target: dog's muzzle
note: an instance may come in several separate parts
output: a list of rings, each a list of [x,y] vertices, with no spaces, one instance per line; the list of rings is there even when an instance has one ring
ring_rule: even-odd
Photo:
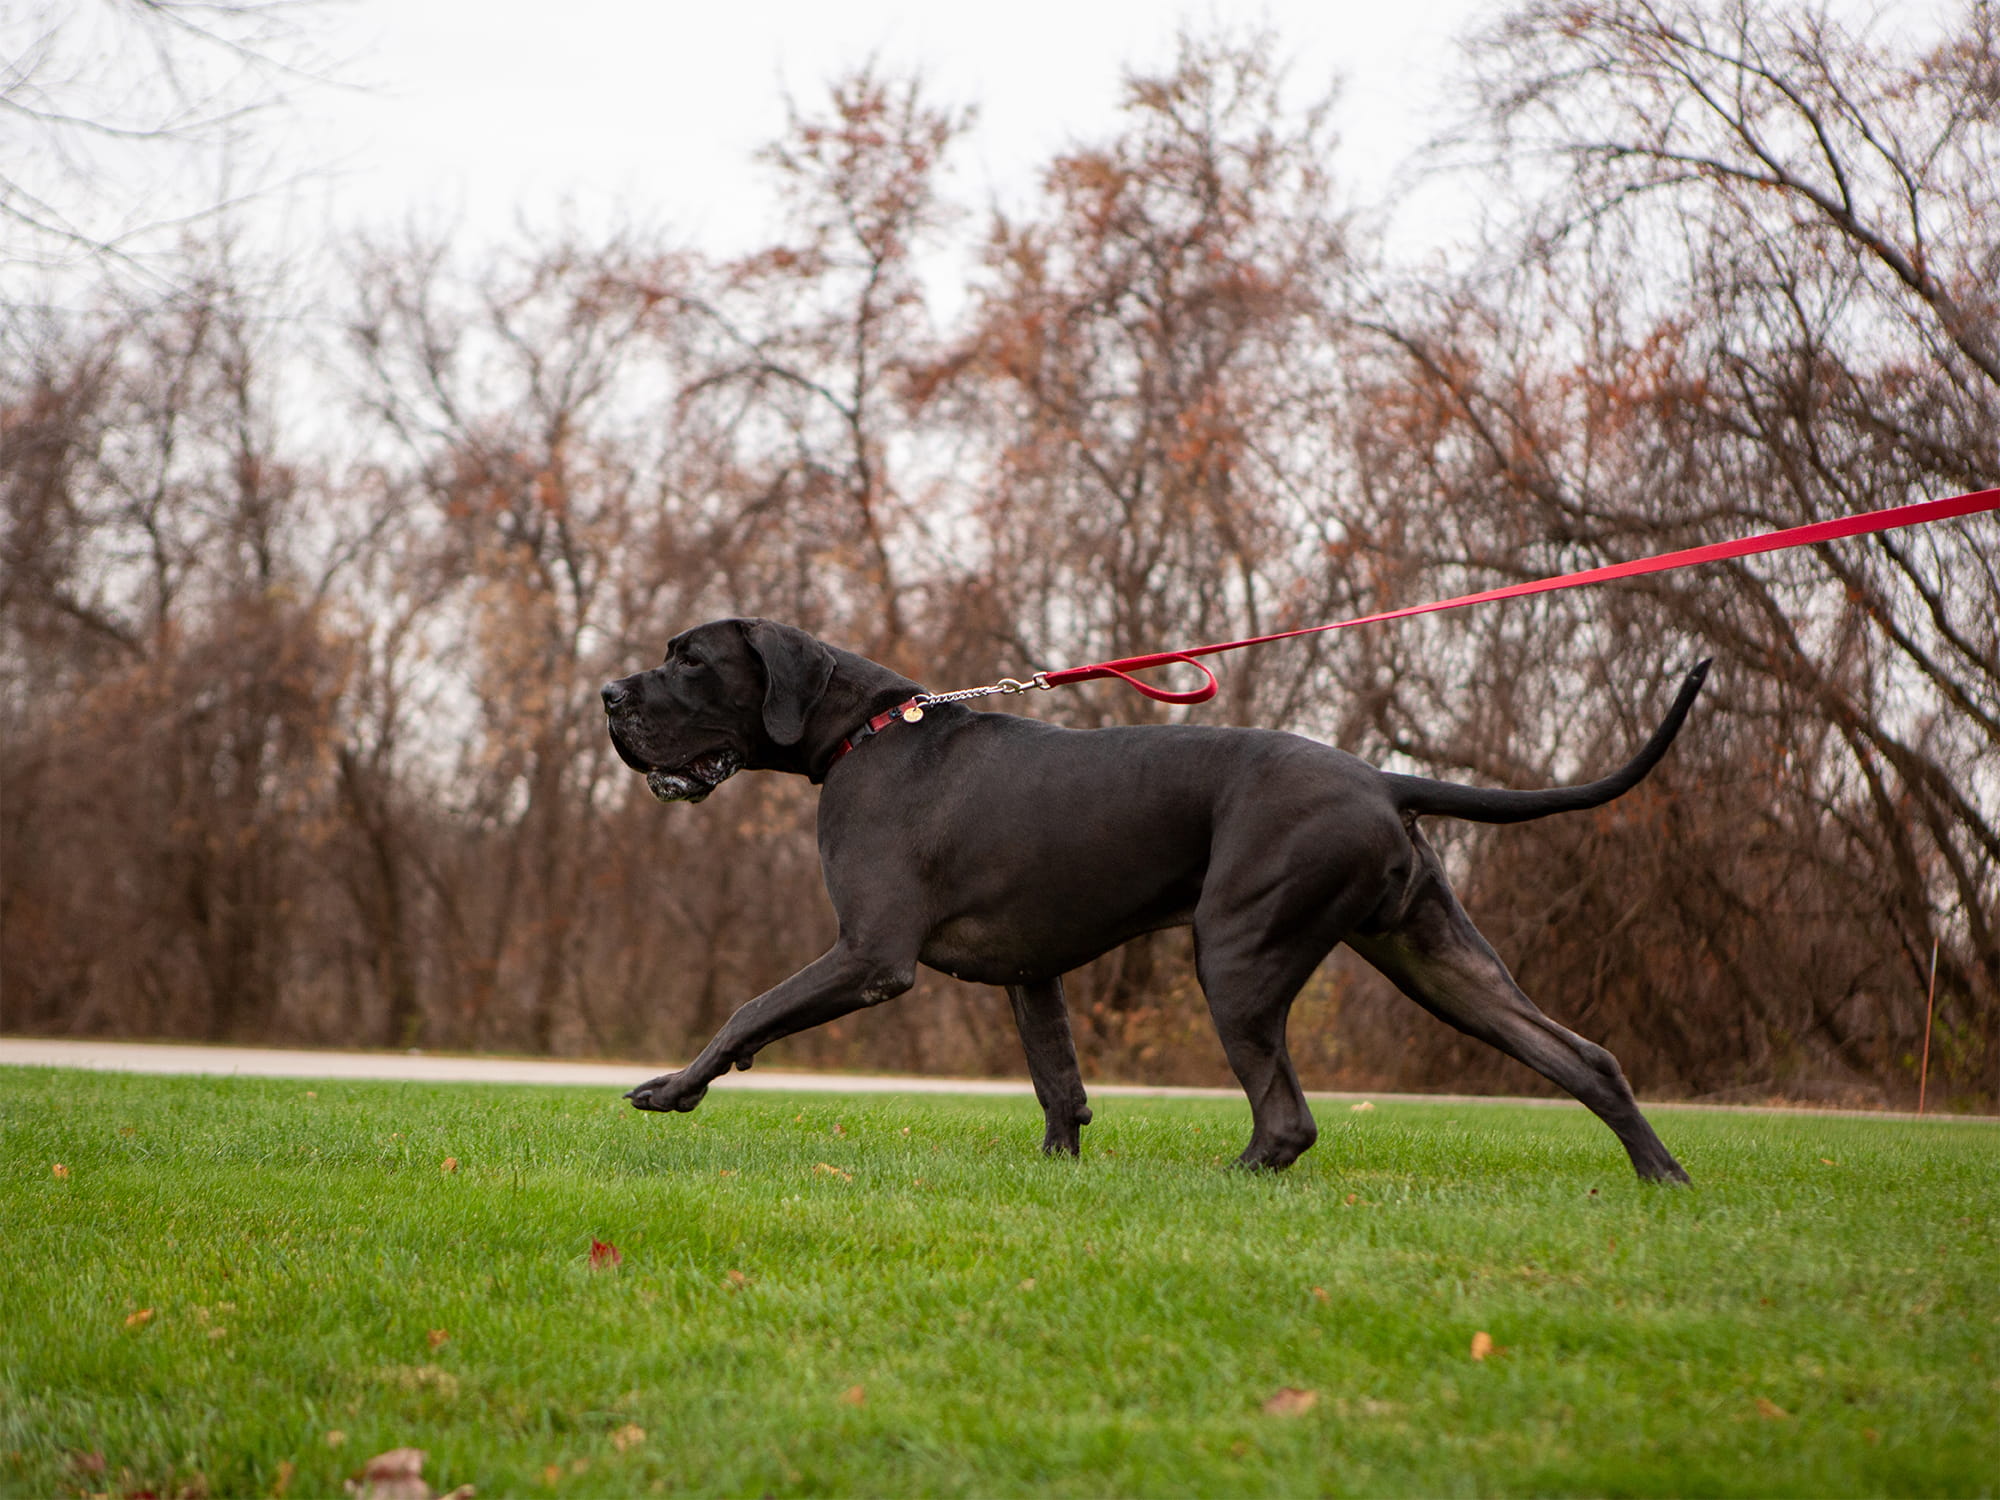
[[[646,772],[647,785],[652,794],[663,803],[682,801],[699,803],[724,781],[741,769],[744,758],[733,749],[722,749],[699,756],[679,770],[651,769]]]

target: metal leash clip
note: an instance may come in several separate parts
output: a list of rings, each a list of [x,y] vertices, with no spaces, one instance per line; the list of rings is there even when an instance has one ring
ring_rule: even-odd
[[[933,705],[961,702],[997,695],[1012,695],[1040,689],[1050,689],[1053,685],[1047,681],[1047,672],[1037,672],[1027,681],[1005,678],[994,684],[939,694],[923,693],[917,695],[913,707],[903,714],[905,722],[917,722],[920,718],[924,709]]]

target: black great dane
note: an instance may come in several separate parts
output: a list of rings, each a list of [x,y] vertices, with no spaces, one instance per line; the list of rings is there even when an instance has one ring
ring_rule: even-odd
[[[1428,814],[1505,824],[1603,804],[1637,785],[1669,748],[1701,687],[1708,662],[1695,666],[1654,736],[1621,771],[1585,786],[1531,791],[1485,790],[1381,771],[1341,751],[1287,732],[1186,725],[1071,730],[1018,716],[937,704],[891,719],[923,690],[899,673],[791,627],[757,618],[705,623],[673,638],[663,664],[607,684],[602,692],[614,747],[661,801],[700,801],[739,769],[789,771],[822,785],[817,843],[840,934],[827,953],[736,1011],[688,1067],[641,1084],[627,1095],[642,1110],[691,1111],[714,1079],[780,1038],[903,994],[920,963],[962,979],[1006,987],[1047,1124],[1045,1151],[1076,1153],[1088,1110],[1063,999],[1062,975],[1141,933],[1191,923],[1199,978],[1229,1062],[1249,1097],[1254,1127],[1241,1164],[1283,1169],[1314,1144],[1317,1132],[1285,1046],[1293,997],[1333,946],[1344,941],[1432,1014],[1503,1051],[1570,1091],[1616,1133],[1641,1178],[1685,1183],[1687,1175],[1644,1118],[1614,1057],[1549,1019],[1526,997],[1464,912],[1417,820]]]

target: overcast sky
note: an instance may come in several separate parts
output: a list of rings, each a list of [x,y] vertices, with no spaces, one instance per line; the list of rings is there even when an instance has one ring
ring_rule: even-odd
[[[975,203],[1023,201],[1040,164],[1066,143],[1099,137],[1114,124],[1122,69],[1166,62],[1180,25],[1265,24],[1276,33],[1299,101],[1342,81],[1337,168],[1354,193],[1375,197],[1453,106],[1448,85],[1460,66],[1453,38],[1496,10],[1464,0],[1385,4],[1377,0],[1273,0],[1264,6],[1187,6],[1167,0],[1017,0],[961,5],[889,0],[760,0],[730,5],[706,0],[354,0],[334,10],[334,50],[352,59],[345,73],[366,88],[316,91],[299,101],[301,126],[336,170],[306,194],[315,221],[323,210],[338,225],[457,227],[477,241],[570,220],[658,225],[714,251],[744,247],[766,226],[770,200],[749,155],[783,128],[785,91],[813,103],[828,78],[873,56],[892,69],[921,66],[942,102],[976,104],[980,120],[962,155],[959,191]]]

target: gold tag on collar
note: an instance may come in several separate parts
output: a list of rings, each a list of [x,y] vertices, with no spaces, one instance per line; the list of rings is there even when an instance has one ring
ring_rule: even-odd
[[[902,715],[903,720],[908,723],[916,723],[921,721],[925,715],[922,708],[918,706],[912,706],[904,711]]]

